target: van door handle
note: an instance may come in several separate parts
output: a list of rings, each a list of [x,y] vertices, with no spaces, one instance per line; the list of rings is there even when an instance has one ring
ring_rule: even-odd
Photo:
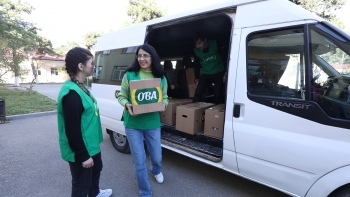
[[[233,115],[235,118],[239,118],[240,116],[240,105],[235,104],[234,106]]]

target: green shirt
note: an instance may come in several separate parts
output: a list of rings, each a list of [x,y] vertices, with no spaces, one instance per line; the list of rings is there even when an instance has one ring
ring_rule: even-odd
[[[161,126],[160,117],[160,112],[154,112],[136,115],[137,116],[131,116],[127,110],[124,110],[123,116],[124,122],[125,127],[130,128],[142,130],[146,130],[153,129],[157,128]],[[121,90],[118,96],[118,102],[125,108],[126,103],[131,103],[130,90],[129,85],[129,81],[136,80],[146,79],[150,79],[154,78],[154,77],[151,71],[147,71],[140,69],[139,73],[135,75],[135,72],[127,72],[122,79]],[[166,106],[168,105],[167,86],[166,78],[164,76],[161,81],[163,101]]]
[[[205,53],[198,49],[199,48],[194,48],[194,51],[196,55],[200,60],[200,62],[202,65],[202,73],[205,74],[215,74],[220,72],[224,70],[224,64],[221,56],[219,55],[217,47],[217,44],[215,40],[208,40],[208,43],[209,51]]]
[[[71,150],[65,130],[65,123],[64,119],[62,101],[64,96],[68,94],[71,89],[77,92],[81,98],[84,110],[83,111],[81,119],[81,130],[84,143],[88,152],[90,156],[93,156],[100,152],[100,148],[99,144],[103,141],[102,131],[100,119],[99,112],[96,100],[93,101],[75,82],[68,80],[62,86],[58,96],[57,112],[58,124],[59,138],[59,142],[61,153],[62,159],[68,161],[75,162],[75,153]]]

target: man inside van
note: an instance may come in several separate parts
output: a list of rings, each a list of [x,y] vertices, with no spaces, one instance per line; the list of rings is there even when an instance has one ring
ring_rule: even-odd
[[[203,94],[211,84],[215,84],[214,91],[214,103],[219,104],[222,99],[222,91],[224,87],[224,83],[226,80],[226,76],[224,62],[222,56],[219,51],[216,40],[209,40],[204,36],[197,36],[195,39],[195,47],[194,49],[195,55],[198,59],[195,58],[195,68],[196,82],[197,86],[193,100],[193,102],[200,102]],[[199,77],[200,70],[200,66],[202,66],[202,73]]]

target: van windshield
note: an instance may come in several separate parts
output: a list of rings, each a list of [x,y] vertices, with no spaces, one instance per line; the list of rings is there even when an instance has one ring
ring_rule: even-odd
[[[326,37],[320,34],[313,30],[311,30],[311,41],[312,51],[313,73],[313,77],[315,81],[320,84],[324,84],[328,79],[330,77],[337,77],[341,75],[350,75],[350,55],[340,48],[337,44]]]
[[[348,41],[332,31],[332,29],[323,27],[321,28],[311,28],[310,34],[311,40],[310,44],[311,48],[312,69],[311,90],[312,100],[318,103],[325,111],[329,116],[344,119],[350,119],[349,103],[350,101],[350,57],[349,53],[350,46]]]

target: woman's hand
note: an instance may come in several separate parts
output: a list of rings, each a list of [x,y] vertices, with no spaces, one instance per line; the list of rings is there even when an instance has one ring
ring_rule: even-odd
[[[127,103],[126,105],[125,105],[130,115],[135,116],[134,112],[133,114],[133,109],[132,104]]]
[[[90,158],[84,162],[82,162],[82,167],[87,168],[89,168],[93,166],[94,164],[93,160],[90,156]]]

